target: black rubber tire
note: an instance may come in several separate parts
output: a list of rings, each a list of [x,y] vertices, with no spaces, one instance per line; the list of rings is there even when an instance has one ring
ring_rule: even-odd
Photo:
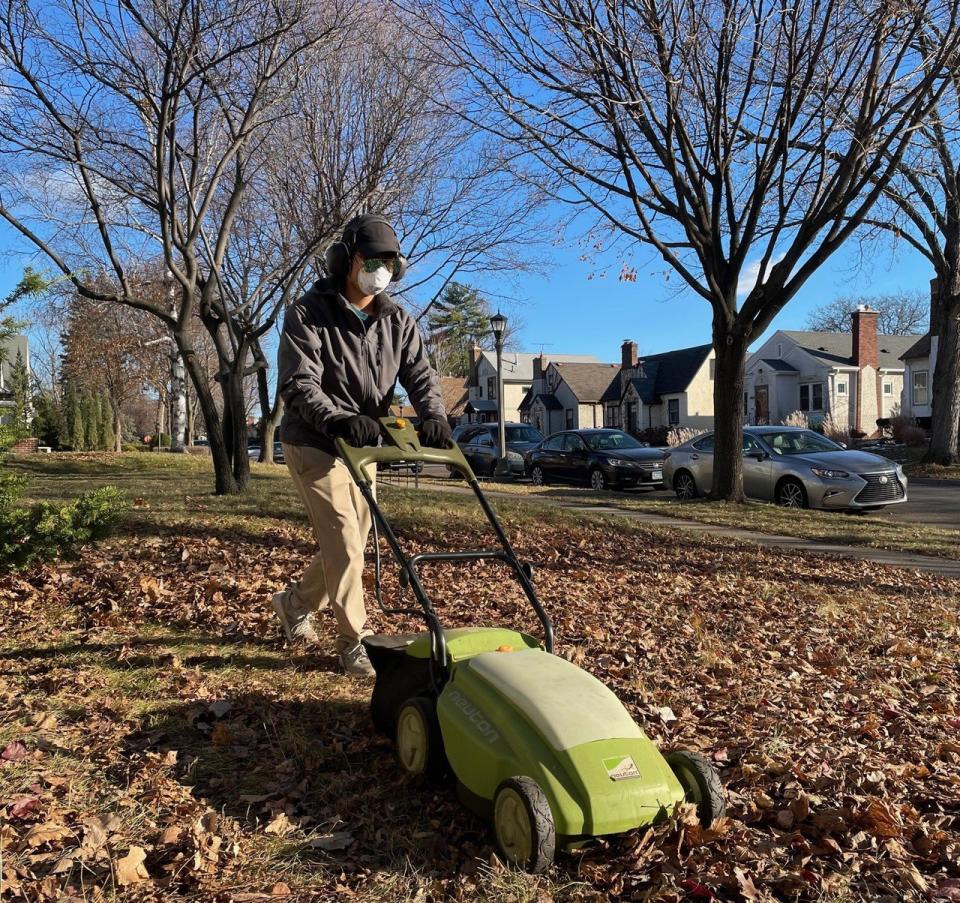
[[[688,470],[680,470],[674,475],[673,486],[675,492],[678,499],[682,501],[691,500],[697,498],[699,494],[694,477]],[[681,480],[689,480],[689,485],[692,491],[689,495],[682,494],[681,485]]]
[[[793,478],[784,478],[777,486],[775,495],[777,506],[792,508],[803,509],[808,508],[808,503],[806,491],[803,485],[800,481]],[[799,499],[801,504],[794,504],[787,499]]]
[[[498,846],[505,860],[532,874],[540,874],[547,871],[554,861],[556,849],[556,834],[554,821],[547,799],[537,782],[527,776],[516,776],[504,780],[497,789],[493,797],[494,813],[494,831]],[[531,842],[532,852],[528,862],[518,862],[507,852],[499,834],[496,816],[498,799],[505,790],[511,790],[519,796],[526,811],[531,831]]]
[[[719,775],[711,763],[702,755],[688,750],[678,749],[665,754],[665,758],[685,791],[688,802],[696,803],[698,815],[703,826],[708,827],[725,813],[726,803]]]
[[[599,468],[594,468],[589,475],[589,486],[596,491],[605,491],[612,488],[611,484],[603,470]]]
[[[415,696],[405,701],[398,710],[395,742],[401,767],[409,774],[434,778],[441,776],[447,768],[447,763],[440,726],[436,711],[436,702],[432,698],[424,696]],[[400,733],[402,728],[404,714],[406,710],[420,719],[423,726],[426,740],[426,754],[422,763],[413,768],[405,759],[401,747]]]
[[[531,480],[534,485],[546,485],[547,481],[546,476],[542,468],[538,465],[534,465],[531,469],[530,473],[531,475]],[[539,473],[539,479],[535,474]]]

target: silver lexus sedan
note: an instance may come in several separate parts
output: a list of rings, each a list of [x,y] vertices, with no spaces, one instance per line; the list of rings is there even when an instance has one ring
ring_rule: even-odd
[[[776,426],[759,426],[744,428],[743,449],[744,490],[748,497],[789,507],[848,510],[873,510],[907,501],[907,478],[898,464],[878,455],[847,449],[818,433],[804,428]],[[664,465],[664,484],[673,488],[678,498],[685,500],[707,493],[712,485],[714,434],[707,433],[670,450]]]

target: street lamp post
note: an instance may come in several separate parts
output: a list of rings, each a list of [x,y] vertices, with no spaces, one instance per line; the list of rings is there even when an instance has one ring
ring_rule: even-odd
[[[498,456],[494,472],[495,476],[504,479],[509,477],[510,471],[506,448],[505,428],[504,389],[503,381],[502,360],[503,340],[508,319],[499,312],[490,317],[490,321],[495,343],[497,362],[497,400],[498,422]]]

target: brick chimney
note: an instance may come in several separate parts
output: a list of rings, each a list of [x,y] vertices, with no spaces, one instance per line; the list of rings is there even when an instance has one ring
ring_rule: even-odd
[[[543,378],[544,368],[544,357],[542,353],[533,359],[533,377],[534,381],[540,380]]]
[[[879,368],[879,354],[877,328],[879,313],[864,305],[860,305],[852,315],[853,349],[853,364],[861,370],[865,367]]]
[[[636,342],[628,339],[623,342],[621,348],[621,368],[625,370],[636,369],[638,361],[638,347]]]

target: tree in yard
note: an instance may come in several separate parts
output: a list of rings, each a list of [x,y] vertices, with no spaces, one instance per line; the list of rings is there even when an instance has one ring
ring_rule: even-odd
[[[919,292],[901,292],[894,294],[871,296],[839,297],[828,303],[815,308],[808,316],[807,329],[820,332],[851,332],[851,315],[861,305],[868,306],[879,313],[877,324],[878,333],[882,335],[921,335],[928,330],[930,298]]]
[[[83,297],[148,311],[171,331],[197,392],[213,457],[217,493],[237,492],[249,474],[245,453],[236,456],[204,374],[199,374],[187,327],[196,313],[216,327],[223,265],[238,212],[261,159],[256,152],[294,86],[306,58],[336,46],[350,19],[338,3],[314,4],[301,0],[269,5],[250,0],[149,0],[107,8],[79,0],[55,0],[51,5],[28,0],[7,0],[0,22],[0,59],[3,65],[5,101],[0,107],[1,183],[0,216],[45,255]],[[136,273],[142,262],[158,259],[162,272],[169,272],[175,287],[173,297]],[[238,353],[230,336],[223,336],[224,354]],[[230,372],[229,360],[219,370],[223,378]]]
[[[10,370],[10,388],[13,403],[12,416],[12,428],[18,436],[26,436],[29,432],[31,413],[31,382],[30,373],[20,350],[18,350],[13,365]]]
[[[71,381],[67,381],[63,393],[66,443],[75,451],[81,451],[85,449],[86,433],[83,414],[82,399],[75,384]]]
[[[524,173],[613,235],[652,248],[685,287],[710,304],[716,361],[714,404],[717,443],[711,497],[742,501],[743,370],[747,349],[804,284],[862,224],[893,177],[915,131],[936,104],[958,46],[957,0],[939,0],[916,7],[884,0],[854,4],[831,0],[802,0],[791,5],[741,0],[641,0],[637,2],[536,0],[520,5],[504,0],[444,0],[445,17],[436,31],[472,79],[475,102],[469,114],[477,124],[515,143],[529,169]],[[938,30],[937,41],[923,44],[932,22]]]
[[[491,312],[488,304],[476,289],[461,283],[453,282],[448,284],[441,298],[435,301],[427,319],[427,342],[436,369],[441,375],[463,377],[469,374],[471,363],[471,353],[474,346],[489,342],[491,329],[489,319]]]

